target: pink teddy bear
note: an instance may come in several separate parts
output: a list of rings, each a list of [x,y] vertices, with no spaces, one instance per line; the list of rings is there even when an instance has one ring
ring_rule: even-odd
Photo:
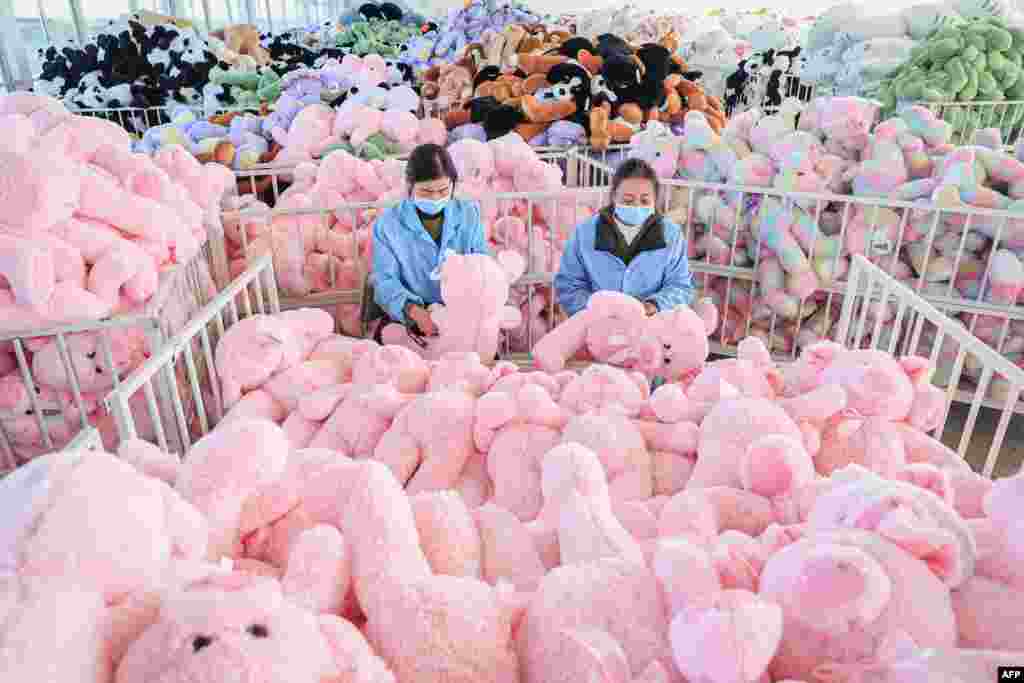
[[[206,551],[207,525],[201,514],[163,482],[143,475],[130,465],[104,452],[61,452],[38,458],[0,480],[0,496],[9,507],[0,553],[4,574],[0,590],[0,675],[5,680],[42,680],[72,683],[108,683],[125,649],[156,617],[162,592],[209,570],[202,561]]]
[[[435,359],[448,352],[477,352],[481,358],[493,359],[498,351],[500,330],[514,328],[522,322],[518,308],[506,306],[510,286],[524,273],[525,261],[517,253],[508,251],[499,253],[496,258],[483,254],[459,255],[449,251],[445,256],[439,270],[443,303],[430,306],[430,314],[439,329],[437,339],[427,339],[427,345],[422,349],[414,343],[403,326],[396,324],[387,325],[382,331],[381,338],[385,344],[402,345],[420,352],[425,358]]]
[[[116,672],[115,683],[144,683],[157,680],[169,683],[203,680],[223,680],[243,676],[256,677],[266,683],[322,683],[329,680],[348,681],[352,683],[394,683],[395,677],[372,651],[367,641],[354,625],[335,616],[315,614],[296,601],[294,594],[301,586],[283,586],[271,578],[237,572],[221,576],[214,576],[189,585],[167,599],[161,609],[159,621],[146,629],[127,651]]]
[[[586,307],[537,341],[532,353],[538,367],[548,372],[559,372],[573,355],[584,348],[594,360],[641,372],[650,378],[660,377],[668,383],[698,374],[708,354],[708,337],[717,326],[717,310],[708,302],[701,301],[692,308],[681,306],[648,317],[641,302],[620,292],[602,291],[592,295]]]

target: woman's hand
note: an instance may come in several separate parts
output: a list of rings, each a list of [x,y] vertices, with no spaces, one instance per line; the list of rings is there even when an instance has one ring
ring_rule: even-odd
[[[657,314],[659,310],[656,304],[648,301],[644,303],[645,311],[649,317]]]
[[[421,333],[425,336],[437,336],[438,333],[437,328],[427,309],[419,305],[411,305],[406,316],[415,323]]]

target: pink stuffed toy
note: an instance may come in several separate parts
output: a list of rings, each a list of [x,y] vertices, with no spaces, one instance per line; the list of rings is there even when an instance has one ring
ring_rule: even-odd
[[[926,462],[942,467],[967,468],[966,464],[949,449],[925,433],[935,428],[942,416],[945,402],[944,392],[930,383],[932,367],[926,358],[910,356],[899,359],[879,350],[847,350],[834,342],[823,342],[806,348],[797,363],[789,367],[788,395],[797,396],[810,389],[831,384],[843,387],[847,396],[846,412],[824,425],[821,449],[816,458],[817,471],[827,474],[846,464],[858,463],[889,477],[906,463]]]
[[[162,606],[159,621],[151,626],[131,645],[117,669],[115,683],[145,683],[158,680],[167,683],[183,683],[201,680],[227,680],[243,676],[268,683],[322,683],[326,681],[350,681],[354,683],[393,683],[395,679],[355,626],[335,616],[315,614],[295,601],[296,586],[283,586],[273,579],[238,572],[224,576],[215,576],[190,585],[168,598]]]
[[[510,286],[521,276],[525,268],[525,261],[516,252],[502,252],[495,258],[481,254],[459,255],[449,251],[444,257],[439,274],[443,304],[430,306],[431,316],[438,328],[438,338],[429,340],[426,348],[421,351],[425,358],[437,358],[448,352],[477,352],[481,358],[494,358],[498,350],[500,330],[517,327],[522,320],[518,309],[506,306]],[[403,326],[393,323],[384,328],[380,337],[385,344],[400,344],[414,350],[420,350],[408,336]]]
[[[997,481],[984,499],[986,518],[971,520],[970,524],[978,543],[979,556],[974,575],[953,591],[953,602],[956,612],[961,644],[966,647],[1021,651],[1024,646],[1019,630],[1011,627],[1024,617],[1024,573],[1021,569],[1021,560],[1024,556],[1024,536],[1021,532],[1020,506],[1024,500],[1024,475],[1018,474]]]
[[[426,393],[417,397],[396,415],[395,420],[374,448],[374,459],[386,464],[410,495],[425,491],[452,489],[460,479],[467,463],[475,456],[474,427],[478,398],[502,377],[519,371],[514,364],[502,362],[491,368],[484,366],[476,352],[459,353],[452,351],[433,363]],[[439,423],[437,415],[445,415],[446,419]]]
[[[356,597],[367,618],[365,632],[374,649],[403,683],[515,683],[521,679],[513,635],[523,609],[523,601],[507,583],[493,587],[473,578],[435,575],[422,551],[410,501],[385,465],[371,461],[359,463],[345,511],[343,530],[352,550],[352,574]]]
[[[561,371],[568,360],[582,348],[595,360],[639,371],[651,378],[660,377],[667,382],[677,381],[685,376],[698,374],[708,354],[708,337],[717,326],[717,312],[711,303],[701,301],[693,308],[681,306],[648,317],[641,302],[620,292],[603,291],[593,294],[585,308],[554,329],[538,341],[531,354],[539,367],[548,372]]]
[[[402,347],[382,346],[360,356],[353,370],[352,383],[328,386],[300,400],[298,411],[303,420],[321,424],[311,430],[312,436],[307,445],[312,448],[328,448],[349,456],[358,458],[370,456],[400,410],[425,388],[429,375],[429,367],[418,355]]]
[[[901,545],[863,527],[812,531],[794,541],[782,541],[782,547],[769,556],[760,575],[759,596],[781,606],[784,614],[784,634],[769,671],[777,679],[846,681],[880,674],[917,649],[956,647],[957,628],[948,588],[916,554],[917,539],[928,539],[929,528],[900,525],[896,520],[892,530],[900,535]]]
[[[4,571],[0,615],[0,675],[5,680],[42,680],[72,683],[108,683],[125,648],[155,618],[161,592],[202,573],[208,532],[203,516],[163,482],[150,478],[113,456],[100,452],[63,452],[40,457],[0,480],[0,496],[9,509],[0,556]]]
[[[257,315],[241,320],[229,328],[217,345],[215,361],[223,395],[224,409],[229,409],[248,391],[261,387],[275,374],[296,366],[306,358],[319,340],[328,336],[333,331],[333,321],[327,312],[312,309],[301,309],[305,313],[287,312],[297,317]]]

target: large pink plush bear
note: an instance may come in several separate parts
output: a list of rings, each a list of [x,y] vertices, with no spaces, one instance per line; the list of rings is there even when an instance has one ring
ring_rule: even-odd
[[[860,467],[842,471],[832,487],[817,499],[803,528],[774,528],[762,540],[769,555],[759,578],[759,595],[780,605],[785,615],[784,635],[770,671],[777,679],[846,680],[859,675],[883,675],[910,651],[951,648],[958,644],[958,632],[951,591],[962,585],[975,569],[976,547],[971,533],[950,505],[931,492],[904,483],[888,481]]]
[[[125,648],[154,618],[163,591],[206,571],[201,561],[206,552],[207,526],[201,514],[162,481],[144,476],[132,466],[102,452],[62,452],[39,458],[0,480],[0,497],[7,511],[0,551],[0,676],[5,680],[60,681],[70,683],[108,683]]]
[[[651,378],[658,377],[670,382],[697,375],[708,354],[708,337],[717,326],[717,310],[710,303],[701,301],[693,308],[682,306],[649,317],[640,301],[619,292],[601,291],[593,294],[586,307],[540,339],[535,345],[532,354],[538,367],[548,372],[558,372],[579,351],[585,349],[594,360],[639,371]]]
[[[150,627],[131,645],[117,670],[115,683],[191,683],[196,681],[257,680],[267,683],[323,683],[327,681],[344,681],[352,683],[394,683],[394,676],[373,652],[363,636],[354,625],[335,616],[315,614],[294,601],[291,592],[273,579],[239,572],[210,577],[190,585],[168,598],[161,608],[159,621]]]
[[[968,467],[952,451],[925,433],[937,427],[943,416],[945,401],[944,393],[930,381],[933,368],[927,359],[914,356],[898,358],[879,350],[849,350],[833,342],[822,342],[806,348],[797,362],[787,369],[787,395],[795,397],[822,386],[834,385],[843,387],[847,395],[846,412],[823,425],[822,444],[815,461],[819,472],[827,474],[849,463],[860,464],[890,477],[906,463],[923,462],[960,469]]]
[[[217,345],[215,362],[223,396],[224,407],[229,410],[247,392],[261,387],[275,375],[299,364],[309,356],[316,344],[333,332],[334,322],[329,314],[319,309],[300,309],[272,316],[264,315],[251,316],[231,326]]]
[[[286,422],[285,430],[294,435],[306,435],[297,437],[298,445],[314,448],[328,448],[356,458],[369,457],[399,411],[424,389],[429,378],[429,367],[425,361],[413,352],[401,346],[382,346],[360,356],[354,368],[351,383],[325,387],[301,400],[297,411]]]
[[[369,460],[359,464],[345,512],[344,532],[352,550],[352,574],[356,597],[367,619],[365,631],[370,643],[403,683],[517,683],[521,678],[512,636],[523,610],[523,602],[508,583],[493,587],[473,578],[435,575],[422,551],[411,502],[386,466]]]
[[[496,258],[481,254],[460,255],[452,253],[445,254],[439,273],[443,303],[429,307],[431,316],[438,328],[437,339],[428,339],[426,347],[422,348],[413,343],[404,327],[398,324],[387,325],[382,331],[381,338],[385,344],[399,344],[420,352],[426,358],[435,359],[448,352],[477,352],[482,358],[493,359],[498,351],[500,330],[516,328],[521,323],[520,310],[506,305],[510,287],[524,272],[525,262],[517,252],[507,251],[498,254]]]

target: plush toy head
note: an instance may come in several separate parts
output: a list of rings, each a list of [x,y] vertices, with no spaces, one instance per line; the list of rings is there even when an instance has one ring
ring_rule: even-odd
[[[164,683],[194,683],[232,680],[265,683],[324,683],[328,681],[360,681],[386,683],[395,679],[381,665],[373,666],[374,657],[359,632],[352,624],[333,617],[315,615],[290,600],[276,580],[234,572],[201,581],[172,596],[162,605],[159,621],[144,632],[130,648],[118,667],[115,683],[139,683],[160,681]]]
[[[718,326],[718,311],[709,300],[701,300],[692,307],[681,305],[667,311],[660,312],[649,321],[649,329],[646,339],[641,340],[641,355],[644,373],[651,377],[662,377],[667,383],[694,376],[701,370],[709,352],[708,338]]]

